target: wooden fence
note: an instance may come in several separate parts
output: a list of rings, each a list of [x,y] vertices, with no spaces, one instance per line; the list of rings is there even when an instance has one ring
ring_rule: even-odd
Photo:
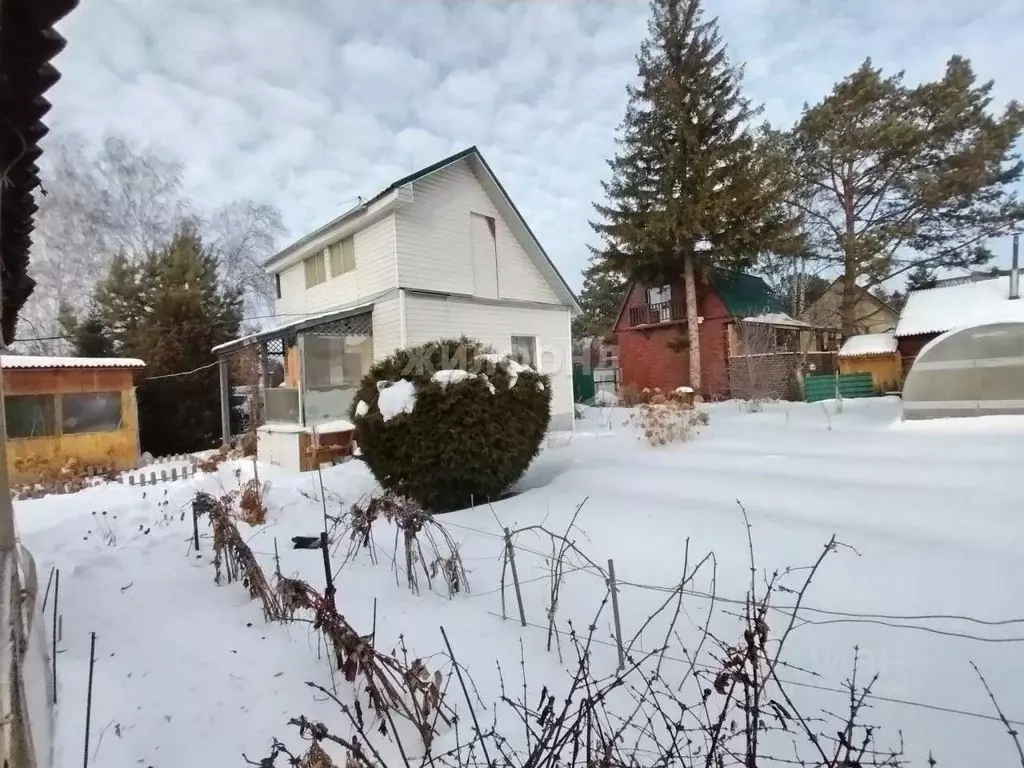
[[[807,402],[815,402],[835,398],[838,393],[842,397],[848,398],[869,397],[876,395],[876,390],[870,373],[854,373],[805,377],[804,381],[805,389],[805,398]]]
[[[118,483],[134,486],[152,485],[169,481],[185,480],[194,475],[196,471],[195,465],[191,464],[181,468],[180,474],[178,467],[173,467],[169,470],[163,469],[158,472],[154,470],[146,471],[135,470],[121,475],[118,479]]]

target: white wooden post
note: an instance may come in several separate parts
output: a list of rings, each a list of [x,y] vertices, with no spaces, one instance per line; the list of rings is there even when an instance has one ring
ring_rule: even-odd
[[[231,439],[230,406],[230,399],[229,378],[226,358],[220,358],[219,363],[220,387],[220,401],[221,411],[222,433],[223,440],[225,444],[229,444]]]
[[[297,338],[297,353],[299,373],[298,380],[299,384],[298,393],[299,425],[306,426],[305,408],[306,373],[305,368],[305,336],[301,333]]]

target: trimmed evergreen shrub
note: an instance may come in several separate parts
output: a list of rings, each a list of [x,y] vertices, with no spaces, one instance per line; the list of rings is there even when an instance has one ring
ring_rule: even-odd
[[[550,420],[551,391],[549,378],[503,357],[485,353],[480,344],[464,338],[438,340],[419,347],[401,350],[374,365],[362,382],[350,410],[362,456],[378,481],[386,489],[415,500],[430,512],[447,511],[495,500],[523,475],[539,451]],[[407,384],[391,385],[403,381],[413,384],[415,403],[410,405]]]

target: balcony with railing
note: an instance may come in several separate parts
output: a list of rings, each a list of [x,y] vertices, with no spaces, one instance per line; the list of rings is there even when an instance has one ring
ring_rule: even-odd
[[[670,300],[644,304],[629,309],[629,319],[631,327],[654,325],[675,322],[685,322],[686,318],[685,306],[682,297],[673,296]]]

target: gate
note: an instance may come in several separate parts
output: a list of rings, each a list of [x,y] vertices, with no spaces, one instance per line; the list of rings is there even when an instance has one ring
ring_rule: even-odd
[[[573,384],[574,402],[579,403],[585,403],[591,401],[595,394],[594,374],[592,369],[584,371],[583,366],[578,364],[573,366]]]

